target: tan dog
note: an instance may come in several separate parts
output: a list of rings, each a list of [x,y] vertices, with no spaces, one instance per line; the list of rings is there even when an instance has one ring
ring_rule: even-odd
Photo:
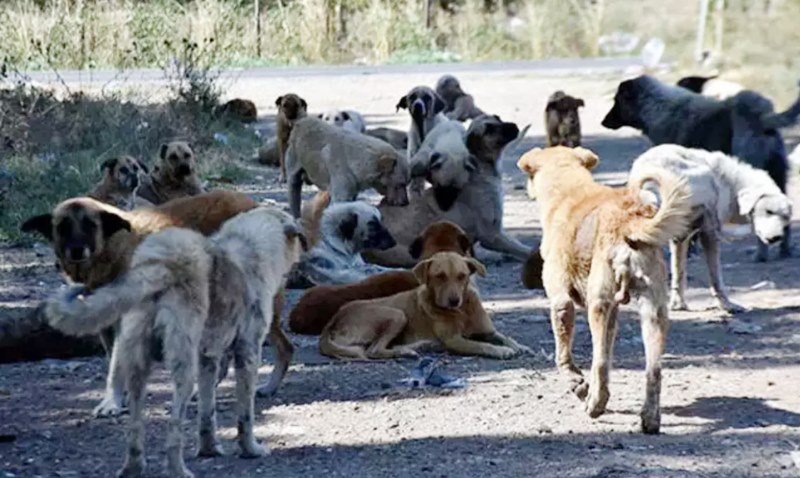
[[[320,286],[309,289],[301,298],[289,315],[289,327],[294,333],[313,335],[319,335],[325,326],[343,305],[353,301],[385,297],[416,288],[420,283],[411,271],[392,271],[373,275],[361,281],[352,284],[331,286]],[[471,243],[465,232],[458,226],[445,220],[429,225],[410,247],[410,255],[416,259],[426,260],[436,253],[449,251],[458,253],[464,256],[474,256]]]
[[[102,178],[87,195],[89,197],[124,210],[131,210],[136,207],[153,205],[148,201],[137,196],[137,192],[143,180],[149,172],[146,166],[138,160],[130,156],[121,156],[106,160],[101,165]]]
[[[473,272],[485,277],[486,270],[480,262],[453,252],[441,252],[415,266],[413,272],[420,284],[417,288],[385,298],[355,301],[343,306],[323,331],[320,338],[320,350],[322,354],[339,358],[374,359],[387,359],[407,356],[416,357],[418,348],[434,343],[443,345],[447,351],[458,354],[483,356],[500,359],[506,359],[530,350],[496,331],[490,318],[483,308],[477,291],[469,280]]]
[[[278,155],[280,171],[279,182],[283,183],[287,180],[285,159],[291,133],[294,126],[297,121],[307,116],[307,102],[296,94],[291,93],[278,97],[275,102],[278,110],[276,123]]]
[[[187,142],[176,141],[161,145],[158,159],[149,176],[148,180],[143,182],[137,193],[141,197],[153,204],[162,204],[174,199],[197,195],[204,192],[198,176],[196,159],[192,150]]]
[[[590,171],[599,161],[595,154],[584,148],[553,147],[543,150],[536,148],[523,155],[517,166],[529,176],[527,193],[540,202],[543,233],[540,253],[544,260],[542,278],[551,306],[551,320],[556,342],[556,363],[560,371],[573,379],[575,393],[585,401],[585,409],[592,418],[604,414],[610,394],[608,385],[618,305],[627,303],[632,298],[638,298],[646,358],[647,392],[641,415],[641,428],[646,433],[658,433],[660,425],[661,357],[665,348],[668,325],[667,277],[661,247],[671,239],[686,233],[690,217],[689,191],[686,184],[671,174],[656,170],[642,176],[626,188],[611,188],[594,182]],[[573,360],[572,347],[576,304],[587,308],[593,344],[591,377],[587,385]],[[661,201],[660,209],[644,203],[639,196],[643,184],[649,181],[658,182]]]
[[[219,107],[218,113],[229,118],[237,120],[246,123],[251,123],[257,121],[257,109],[254,103],[249,100],[239,98],[235,98],[227,102]]]
[[[545,110],[545,121],[548,146],[561,146],[576,147],[581,145],[581,129],[578,108],[584,106],[584,100],[570,96],[559,90],[554,93],[549,97]]]
[[[403,206],[409,204],[406,189],[410,173],[407,159],[385,142],[367,135],[357,134],[329,124],[317,118],[309,117],[296,122],[289,141],[285,165],[290,178],[289,191],[289,205],[294,217],[301,217],[301,191],[303,182],[307,181],[329,192],[333,203],[354,201],[359,192],[373,188],[383,195],[388,203],[397,206]]]
[[[83,284],[90,291],[109,283],[127,271],[134,250],[148,234],[170,227],[186,227],[208,236],[217,231],[224,222],[242,212],[255,208],[258,204],[246,194],[216,190],[201,195],[176,200],[154,208],[144,208],[126,212],[89,198],[74,198],[61,203],[50,213],[30,218],[22,226],[23,232],[39,232],[52,243],[60,268],[69,281]],[[262,393],[268,394],[276,391],[293,355],[293,346],[280,329],[278,320],[273,320],[273,326],[270,330],[270,342],[277,347],[278,356],[275,373]],[[113,415],[121,412],[124,385],[117,374],[117,358],[112,355],[104,400],[94,409],[97,415]],[[116,332],[110,328],[101,334],[105,349],[110,353]],[[276,310],[279,314],[282,296],[280,292],[275,298]]]

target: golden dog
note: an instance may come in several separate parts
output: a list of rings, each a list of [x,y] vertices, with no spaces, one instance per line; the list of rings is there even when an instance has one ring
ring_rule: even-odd
[[[159,157],[148,178],[139,189],[137,194],[154,205],[162,204],[171,200],[189,196],[194,196],[204,192],[197,171],[197,165],[194,153],[188,143],[176,141],[161,145]]]

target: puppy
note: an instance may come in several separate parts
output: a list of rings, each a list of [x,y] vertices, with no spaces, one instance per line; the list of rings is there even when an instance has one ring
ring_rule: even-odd
[[[485,114],[482,110],[475,106],[474,98],[470,95],[463,91],[459,82],[453,75],[443,75],[436,83],[435,91],[442,99],[446,105],[443,112],[448,119],[462,122]]]
[[[143,407],[147,380],[153,363],[162,356],[172,376],[174,391],[167,435],[167,470],[170,477],[194,477],[183,461],[182,425],[196,379],[199,386],[199,456],[221,456],[223,452],[216,437],[215,392],[219,362],[228,349],[233,351],[237,369],[236,397],[238,440],[243,458],[264,457],[269,451],[257,442],[253,434],[255,385],[261,360],[261,347],[273,316],[272,299],[281,287],[283,276],[298,259],[302,248],[301,232],[288,213],[258,207],[230,220],[210,239],[188,229],[172,228],[149,235],[133,253],[129,270],[112,283],[94,290],[88,297],[78,297],[86,290],[81,286],[74,286],[48,302],[45,312],[51,325],[67,334],[80,335],[92,334],[113,325],[122,313],[121,333],[113,351],[121,360],[121,370],[129,391],[131,416],[129,422],[127,455],[119,476],[141,476],[145,468]],[[163,341],[163,348],[153,345]]]
[[[227,102],[219,107],[218,112],[219,115],[228,117],[244,123],[251,123],[257,121],[257,109],[254,103],[249,100],[239,98],[235,98]]]
[[[175,200],[154,208],[144,208],[126,212],[89,198],[74,198],[58,204],[52,212],[30,218],[21,226],[22,232],[39,233],[51,242],[60,268],[68,282],[81,283],[90,291],[110,283],[128,269],[133,252],[147,235],[171,227],[183,227],[192,229],[206,235],[216,232],[224,222],[240,213],[255,208],[258,204],[247,195],[230,191],[216,190],[201,195]],[[118,373],[118,357],[111,353],[104,399],[94,410],[96,416],[116,415],[120,413],[125,389]],[[270,342],[277,346],[278,358],[275,371],[262,393],[268,394],[276,392],[293,354],[293,346],[280,328],[278,320],[273,320],[274,325],[270,330]],[[113,327],[103,331],[100,337],[107,352],[111,352],[118,327]],[[283,299],[279,293],[275,299],[276,303]]]
[[[412,121],[408,133],[407,154],[410,161],[417,152],[428,134],[440,123],[447,120],[443,113],[446,105],[443,99],[431,88],[424,86],[418,86],[411,90],[399,100],[396,106],[396,110],[407,109]],[[424,189],[424,179],[418,178],[413,180],[410,189],[415,196],[419,196]]]
[[[326,326],[320,337],[320,352],[325,355],[345,359],[385,359],[418,356],[417,349],[432,343],[443,346],[448,352],[464,355],[476,355],[499,359],[506,359],[530,350],[496,331],[490,318],[483,308],[477,291],[469,279],[473,272],[485,277],[485,267],[475,259],[451,252],[441,252],[413,267],[413,273],[420,284],[417,288],[383,298],[353,301],[343,306]]]
[[[388,143],[399,151],[406,151],[408,147],[408,136],[407,132],[384,127],[375,128],[366,130],[365,134],[382,140]]]
[[[190,146],[184,142],[177,141],[161,145],[158,159],[148,178],[137,191],[137,195],[149,202],[156,205],[162,204],[171,200],[189,196],[194,196],[204,192],[197,173],[197,165],[194,154]]]
[[[709,77],[697,76],[690,76],[682,78],[677,82],[677,86],[687,89],[695,93],[722,101],[733,96],[746,89],[742,85],[734,82],[718,79],[718,75],[708,76]]]
[[[570,96],[560,90],[553,93],[549,98],[545,110],[545,121],[548,146],[560,146],[576,147],[581,145],[581,129],[578,108],[584,106],[584,100]]]
[[[304,99],[293,93],[291,93],[278,97],[275,102],[278,109],[276,124],[279,165],[280,169],[279,182],[283,183],[287,181],[286,170],[286,152],[288,147],[290,136],[296,122],[301,119],[307,117],[307,103]]]
[[[333,202],[354,201],[358,193],[371,187],[383,195],[389,204],[403,206],[409,204],[406,188],[409,178],[409,169],[407,160],[388,144],[370,136],[348,132],[315,118],[305,118],[295,123],[286,154],[286,167],[290,178],[289,191],[289,206],[295,218],[300,216],[302,183],[306,180],[329,193]]]
[[[385,297],[416,288],[419,284],[413,273],[405,270],[379,273],[353,284],[336,286],[319,286],[309,289],[301,298],[289,315],[289,329],[296,333],[311,335],[319,335],[324,327],[342,306],[352,301]],[[412,243],[409,252],[416,259],[426,260],[439,252],[454,252],[464,256],[475,257],[471,242],[463,230],[455,224],[445,221],[430,224]]]
[[[661,356],[665,347],[668,324],[666,274],[661,246],[687,232],[691,211],[688,188],[678,178],[662,171],[650,171],[628,187],[614,189],[594,182],[590,171],[598,162],[597,155],[582,147],[572,149],[560,146],[543,150],[536,148],[523,155],[517,166],[528,175],[528,195],[540,203],[543,235],[540,251],[544,260],[542,278],[551,306],[551,320],[556,342],[556,366],[573,381],[575,394],[585,401],[585,409],[593,419],[604,413],[609,397],[608,378],[615,334],[617,307],[633,298],[638,299],[646,357],[647,393],[641,416],[641,428],[646,433],[658,433],[660,425]],[[576,304],[587,308],[593,344],[593,357],[590,382],[586,384],[572,357],[572,347]],[[644,181],[656,181],[661,199],[660,209],[645,203],[638,197]]]
[[[408,207],[396,207],[384,204],[379,205],[384,223],[399,245],[386,251],[369,251],[363,255],[368,261],[385,266],[396,267],[411,267],[416,263],[408,252],[408,247],[427,225],[442,220],[450,221],[460,226],[471,239],[488,249],[507,254],[520,261],[527,260],[530,249],[503,231],[503,209],[502,176],[498,167],[498,162],[504,149],[521,140],[524,135],[514,123],[505,122],[496,116],[482,116],[472,121],[467,131],[465,143],[477,166],[449,209],[444,210],[445,204],[438,204],[440,195],[436,193],[436,185],[424,192],[420,198],[413,198]]]
[[[356,111],[348,110],[331,110],[327,112],[318,114],[318,118],[332,125],[336,126],[358,133],[366,133],[366,124],[362,115]]]
[[[306,288],[307,284],[320,285],[346,284],[359,281],[376,272],[385,272],[385,268],[366,264],[361,256],[361,252],[367,249],[385,250],[395,245],[395,241],[382,223],[381,216],[377,208],[363,201],[344,202],[330,205],[330,195],[325,191],[318,193],[308,208],[303,208],[304,229],[309,231],[308,237],[310,249],[292,270],[287,281],[287,288]]]
[[[698,234],[705,253],[712,294],[719,308],[729,312],[742,312],[744,308],[730,301],[724,288],[720,263],[720,245],[723,224],[732,222],[741,223],[751,222],[761,246],[757,259],[766,261],[767,245],[781,240],[785,229],[790,225],[793,205],[766,173],[723,153],[685,148],[675,145],[660,145],[649,150],[634,160],[629,181],[640,184],[640,176],[654,169],[666,171],[687,179],[691,194],[690,199],[693,211],[692,226],[685,237],[674,237],[670,243],[672,276],[670,306],[672,310],[687,310],[684,294],[686,283],[686,262],[688,245],[693,235]]]
[[[102,178],[86,196],[128,211],[138,206],[148,206],[152,205],[149,201],[137,197],[137,192],[143,179],[149,172],[145,165],[131,156],[121,156],[106,160],[101,165]]]

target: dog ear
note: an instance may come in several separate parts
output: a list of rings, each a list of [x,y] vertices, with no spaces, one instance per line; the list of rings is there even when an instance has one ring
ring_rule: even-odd
[[[347,121],[351,119],[351,118],[348,112],[346,111],[342,111],[341,114],[344,121]]]
[[[583,107],[585,106],[585,103],[583,99],[581,98],[576,98],[576,108]]]
[[[382,173],[387,173],[391,172],[394,168],[398,159],[390,155],[382,155],[377,161],[378,170]]]
[[[121,230],[131,231],[131,225],[129,222],[118,215],[106,211],[100,212],[100,218],[103,234],[106,238],[110,237],[115,233]]]
[[[402,97],[401,97],[396,106],[396,112],[397,112],[401,109],[408,109],[407,98],[408,97],[404,96]]]
[[[442,98],[437,94],[434,94],[433,109],[432,107],[433,111],[434,115],[435,115],[445,110],[446,106],[446,104]]]
[[[526,173],[530,176],[532,176],[537,172],[538,168],[536,164],[536,160],[540,154],[543,150],[540,148],[536,147],[523,154],[517,163],[517,168]]]
[[[33,233],[37,232],[44,236],[48,241],[52,241],[53,237],[52,214],[49,213],[32,217],[25,221],[21,226],[21,231],[27,233]]]
[[[300,98],[300,103],[303,109],[306,110],[307,110],[307,103],[304,99]]]
[[[414,276],[420,284],[426,284],[427,282],[428,270],[433,260],[432,259],[428,259],[419,263],[411,270]]]
[[[476,171],[478,167],[478,160],[474,155],[470,154],[466,159],[464,164],[464,168],[469,172],[471,173]]]
[[[116,165],[118,161],[118,158],[114,157],[116,158],[111,158],[106,160],[101,164],[100,169],[101,172],[105,172],[107,169],[109,173],[110,173]]]
[[[431,171],[439,169],[444,165],[444,159],[441,153],[437,152],[432,152],[429,158],[429,168]]]
[[[165,159],[168,148],[168,145],[165,143],[160,146],[160,150],[159,155],[162,160],[164,160]]]
[[[339,231],[341,235],[344,239],[348,241],[352,240],[355,234],[358,224],[358,215],[351,212],[345,220],[340,223],[339,227]]]
[[[580,160],[582,165],[589,170],[593,169],[599,162],[599,159],[597,155],[589,149],[581,147],[577,147],[572,150]]]
[[[428,157],[427,160],[420,159],[424,154],[425,156],[427,150],[421,150],[412,158],[411,165],[410,173],[411,177],[418,177],[425,176],[430,169],[430,160],[431,156]]]
[[[484,265],[476,259],[471,257],[465,259],[472,274],[476,273],[482,277],[486,277],[487,271]]]
[[[288,242],[296,238],[300,243],[301,247],[304,252],[308,251],[309,246],[307,238],[304,233],[296,223],[293,222],[288,224],[284,225],[283,231]]]
[[[412,258],[416,260],[420,258],[424,242],[424,238],[421,236],[417,236],[414,240],[410,245],[408,249],[409,253]]]
[[[475,131],[467,135],[465,143],[469,152],[475,154],[481,149],[482,145],[482,136],[479,132]],[[488,126],[488,124],[484,126]]]
[[[743,216],[749,216],[753,211],[757,202],[763,195],[758,191],[753,188],[743,188],[737,195],[737,201],[739,208],[739,213]]]
[[[149,169],[147,165],[142,161],[138,159],[133,159],[144,172],[145,174],[149,174]]]
[[[474,253],[472,241],[463,233],[459,233],[458,238],[459,246],[461,247],[463,255],[467,256],[474,257]]]
[[[275,105],[278,107],[280,107],[282,103],[283,99],[283,96],[279,96],[275,101]]]

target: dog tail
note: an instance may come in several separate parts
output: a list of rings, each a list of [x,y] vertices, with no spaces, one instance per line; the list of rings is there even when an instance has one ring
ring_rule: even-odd
[[[331,198],[329,192],[325,191],[321,191],[308,203],[303,207],[302,216],[302,224],[308,243],[309,250],[314,247],[320,239],[321,222],[324,211],[331,202]]]
[[[642,193],[646,183],[651,182],[657,183],[660,200],[660,206],[655,214],[651,218],[639,216],[639,220],[630,221],[625,238],[629,245],[638,243],[650,245],[663,245],[671,239],[685,234],[688,230],[691,211],[690,190],[686,180],[666,171],[658,169],[653,169],[641,172],[629,185],[636,195]]]
[[[789,127],[797,123],[800,118],[800,94],[792,105],[786,110],[780,113],[775,113],[768,115],[763,118],[763,124],[765,129],[776,129]],[[800,82],[798,84],[800,87]]]

